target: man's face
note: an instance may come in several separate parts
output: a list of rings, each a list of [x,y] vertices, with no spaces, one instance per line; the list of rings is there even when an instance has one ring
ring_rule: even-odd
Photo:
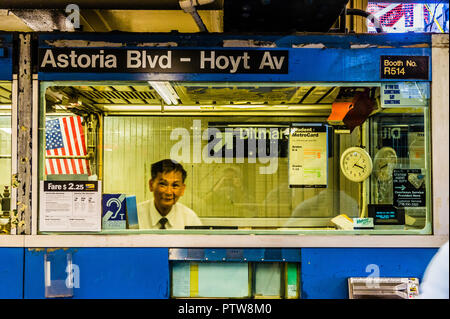
[[[173,171],[166,173],[158,173],[155,179],[151,179],[149,183],[150,191],[154,193],[154,199],[156,208],[160,211],[161,214],[167,214],[173,206],[184,193],[185,185],[182,180],[182,173],[177,171]]]

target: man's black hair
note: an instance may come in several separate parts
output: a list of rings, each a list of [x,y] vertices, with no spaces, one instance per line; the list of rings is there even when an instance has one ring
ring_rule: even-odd
[[[173,160],[169,159],[166,159],[159,161],[151,165],[151,176],[153,180],[157,177],[158,173],[168,173],[173,171],[182,173],[182,180],[183,184],[186,178],[187,174],[187,173],[181,164]]]

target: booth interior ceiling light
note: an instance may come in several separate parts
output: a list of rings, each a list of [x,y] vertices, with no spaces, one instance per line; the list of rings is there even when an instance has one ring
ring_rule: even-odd
[[[9,114],[11,111],[11,105],[5,104],[0,104],[0,113],[1,111],[3,115],[6,111],[6,114]]]
[[[179,97],[169,82],[159,81],[148,81],[148,82],[153,88],[161,97],[167,105],[173,105],[171,104],[177,105],[178,103]]]
[[[107,105],[103,104],[101,107],[106,111],[161,111],[161,106],[159,105],[115,105],[117,104],[111,105]]]

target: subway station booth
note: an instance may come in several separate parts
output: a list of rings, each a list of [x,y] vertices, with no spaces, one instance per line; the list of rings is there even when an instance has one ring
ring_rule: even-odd
[[[358,292],[358,281],[376,276],[389,283],[407,283],[408,289],[388,296],[395,298],[415,298],[426,267],[438,248],[448,240],[448,34],[304,35],[155,34],[24,33],[0,35],[0,184],[2,195],[2,235],[0,239],[0,297],[21,299],[58,298],[223,298],[342,299],[367,297],[367,292]],[[187,173],[179,203],[191,209],[199,219],[164,229],[153,223],[144,223],[141,203],[154,200],[150,184],[152,163],[169,158],[181,164]]]

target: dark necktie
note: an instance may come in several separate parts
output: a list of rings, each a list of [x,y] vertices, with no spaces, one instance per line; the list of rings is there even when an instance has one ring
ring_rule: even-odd
[[[164,217],[160,219],[159,222],[161,226],[160,229],[166,229],[166,226],[165,226],[168,221],[168,219]]]

